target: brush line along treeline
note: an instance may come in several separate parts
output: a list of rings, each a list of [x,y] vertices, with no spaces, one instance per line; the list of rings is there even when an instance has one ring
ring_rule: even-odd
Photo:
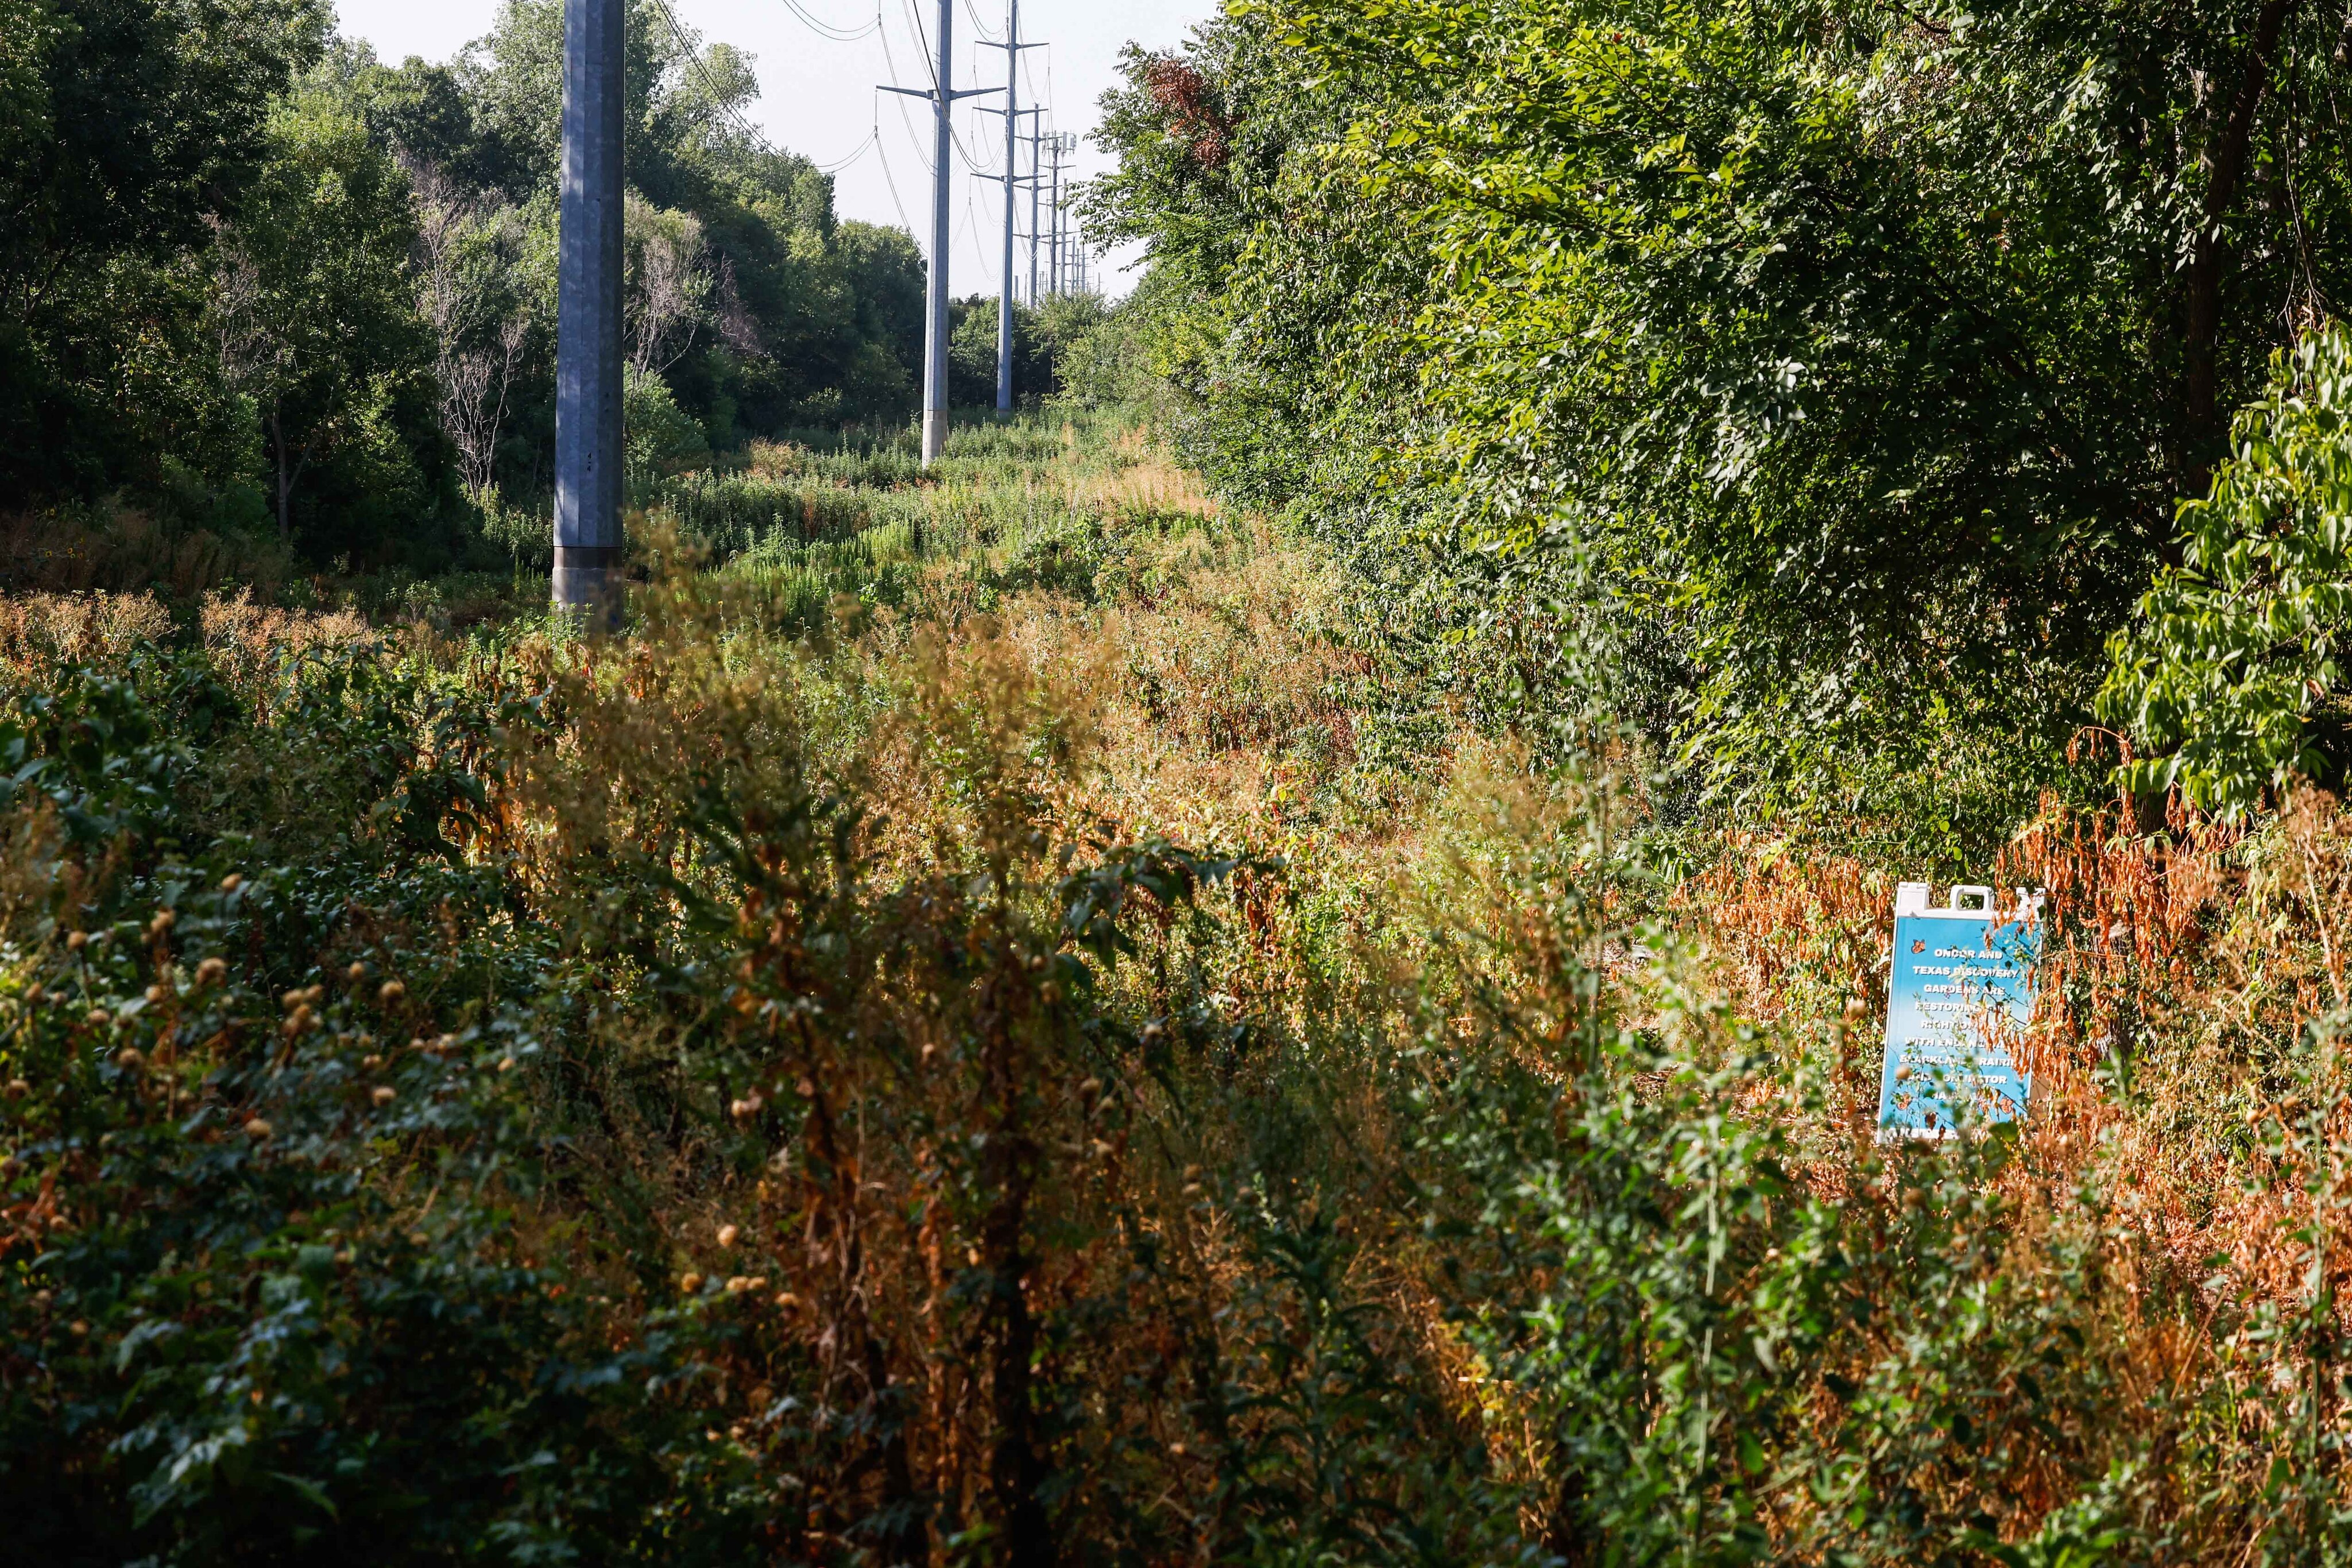
[[[1147,242],[1156,362],[1188,398],[1192,452],[1231,496],[1296,513],[1349,551],[1391,608],[1398,643],[1485,712],[1531,735],[1574,737],[1595,707],[1628,719],[1685,768],[1663,800],[1942,821],[1909,848],[1958,868],[2023,816],[2096,707],[2107,648],[2158,572],[2188,561],[2175,505],[2207,494],[2235,411],[2271,380],[2271,360],[2341,308],[2352,264],[2352,39],[2341,7],[2297,0],[1986,4],[1244,0],[1172,55],[1133,54],[1101,135],[1120,162],[1088,195],[1094,230]],[[2340,765],[2341,730],[2313,713],[2305,765]]]
[[[2341,1325],[2352,1197],[2341,932],[2352,926],[2352,820],[2307,795],[2284,817],[2147,840],[2054,803],[1995,870],[2052,890],[2032,1122],[1921,1146],[1873,1140],[1889,873],[1836,850],[1732,833],[1703,877],[1662,878],[1632,781],[1479,735],[1441,689],[1411,699],[1352,634],[1351,586],[1322,550],[1218,510],[1129,432],[963,429],[923,496],[940,555],[894,558],[827,604],[758,550],[715,572],[659,534],[629,637],[585,641],[529,624],[460,638],[212,596],[185,622],[146,596],[10,596],[0,616],[0,1510],[19,1554],[45,1563],[1020,1564],[2282,1564],[2342,1561],[2352,1375]]]

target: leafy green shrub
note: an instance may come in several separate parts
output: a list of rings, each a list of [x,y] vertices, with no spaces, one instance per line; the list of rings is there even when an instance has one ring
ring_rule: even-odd
[[[2102,708],[2149,753],[2124,771],[2130,788],[2157,793],[2178,786],[2198,806],[2234,816],[2251,810],[2297,775],[2316,776],[2330,765],[2313,742],[2312,720],[2329,710],[2343,679],[2339,646],[2352,617],[2352,337],[2336,326],[2310,334],[2295,350],[2274,359],[2271,388],[2236,418],[2233,456],[2216,471],[2210,494],[2181,507],[2181,563],[2162,571],[2140,603],[2136,625],[2110,640],[2112,671],[2101,696]]]
[[[196,655],[147,655],[119,678],[68,671],[15,699],[1,727],[15,813],[5,941],[0,1265],[0,1496],[22,1549],[48,1563],[307,1561],[326,1551],[448,1560],[620,1555],[669,1491],[659,1448],[688,1435],[654,1393],[692,1364],[658,1323],[614,1342],[612,1315],[557,1253],[535,1258],[517,1226],[547,1172],[550,1145],[517,1069],[536,1063],[530,946],[467,953],[447,933],[503,919],[508,904],[496,869],[456,864],[442,832],[479,793],[415,681],[365,653],[288,671],[264,716],[239,702]],[[282,769],[292,756],[310,769],[286,791],[263,788],[255,762]],[[420,755],[419,737],[446,747],[438,765]]]
[[[949,610],[935,620],[778,614],[761,567],[655,573],[625,640],[518,630],[467,644],[341,637],[285,619],[195,651],[93,636],[12,643],[0,777],[0,1506],[33,1550],[61,1561],[971,1562],[2091,1563],[2313,1556],[2336,1530],[2341,1062],[2297,994],[2331,984],[2318,911],[2352,904],[2352,838],[2307,813],[2244,916],[2276,994],[2112,1056],[2102,1078],[2052,1046],[2057,1114],[1935,1147],[1874,1145],[1853,1092],[1874,1061],[1848,1011],[1874,951],[1866,924],[1780,954],[1823,974],[1743,1019],[1723,1000],[1734,960],[1638,915],[1664,905],[1615,787],[1466,741],[1435,799],[1342,778],[1349,693],[1373,684],[1256,534],[1070,514],[948,475],[904,497],[997,541],[928,566]],[[1344,813],[1319,801],[1283,817],[1285,862],[1160,837],[1116,765],[1362,790],[1363,858],[1321,863]],[[2252,1122],[2190,1095],[2143,1109],[2150,1081],[2258,1026],[2266,1054],[2240,1062],[2281,1103]],[[2196,1213],[2150,1207],[2155,1155],[2206,1168]]]
[[[639,371],[634,366],[625,367],[624,402],[625,466],[632,493],[651,497],[660,479],[684,465],[709,459],[709,442],[699,423],[680,408],[667,382],[660,375]]]

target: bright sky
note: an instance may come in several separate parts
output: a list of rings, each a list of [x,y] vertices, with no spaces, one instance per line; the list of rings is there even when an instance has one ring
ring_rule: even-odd
[[[922,84],[937,22],[937,0],[672,0],[680,20],[705,36],[751,51],[763,92],[751,115],[774,145],[803,153],[835,172],[837,210],[843,217],[908,225],[928,249],[930,133],[924,103],[873,91],[875,83]],[[1131,40],[1153,49],[1171,47],[1217,8],[1215,0],[1023,0],[1020,23],[1025,38],[1049,47],[1024,52],[1022,104],[1047,103],[1050,125],[1081,136],[1072,165],[1080,178],[1101,170],[1108,160],[1084,139],[1097,120],[1097,99],[1114,82],[1120,47]],[[342,31],[370,43],[387,64],[415,55],[444,61],[491,27],[498,0],[337,0]],[[1002,184],[977,179],[961,159],[952,177],[950,281],[955,295],[995,294],[1001,261]],[[982,38],[1003,38],[1005,0],[948,0],[955,7],[953,75],[958,87],[1003,83],[1003,49],[978,47]],[[1001,114],[981,114],[981,106],[1002,107],[1001,91],[958,106],[959,142],[981,171],[1001,172],[1003,147]],[[1119,270],[1126,256],[1093,266],[1106,292],[1122,294],[1132,280]],[[1016,246],[1016,268],[1026,277],[1026,241]],[[861,37],[840,42],[820,30]]]

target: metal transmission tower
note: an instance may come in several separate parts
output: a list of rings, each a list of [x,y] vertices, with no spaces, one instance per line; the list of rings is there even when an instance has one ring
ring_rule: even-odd
[[[1007,0],[1006,37],[1001,45],[983,40],[983,47],[999,47],[1006,51],[1007,80],[1004,91],[1005,152],[1002,282],[1000,291],[996,410],[999,420],[1010,418],[1013,406],[1013,376],[1014,319],[1013,297],[1017,176],[1018,122],[1021,112],[1017,103],[1019,51],[1042,46],[1019,41],[1019,0]]]
[[[622,564],[624,176],[623,162],[625,0],[565,0],[564,72],[562,116],[554,539],[551,600],[560,609],[610,617]]]
[[[930,99],[935,107],[935,129],[932,244],[929,260],[922,445],[922,464],[929,466],[943,449],[948,429],[949,255],[951,240],[948,186],[955,151],[950,116],[954,101],[989,90],[982,89],[957,90],[951,88],[952,0],[938,0],[938,27],[931,90],[885,85],[883,90]]]

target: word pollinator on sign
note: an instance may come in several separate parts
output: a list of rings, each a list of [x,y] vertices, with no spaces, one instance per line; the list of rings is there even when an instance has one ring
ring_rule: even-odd
[[[2010,1044],[2030,1020],[2034,970],[2042,951],[2042,894],[2017,889],[2014,907],[2001,912],[1990,887],[1955,886],[1948,908],[1929,909],[1930,884],[1908,882],[1898,885],[1879,1123],[1880,1138],[1951,1136],[1957,1121],[1981,1123],[2012,1120],[2026,1113],[2032,1081],[2017,1068]]]

